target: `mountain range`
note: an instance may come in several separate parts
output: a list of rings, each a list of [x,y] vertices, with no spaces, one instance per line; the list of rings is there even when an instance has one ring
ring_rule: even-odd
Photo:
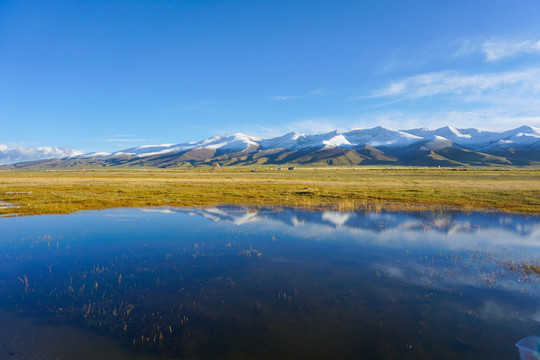
[[[354,129],[347,131],[333,131],[321,134],[309,135],[292,132],[278,137],[265,139],[240,133],[215,136],[202,141],[175,144],[143,145],[112,153],[97,152],[60,158],[18,163],[2,166],[10,169],[57,168],[150,167],[168,168],[173,167],[213,166],[218,164],[222,166],[293,165],[328,166],[380,165],[457,167],[464,166],[540,166],[540,129],[529,126],[522,126],[511,130],[500,132],[482,131],[474,128],[458,129],[448,126],[433,130],[423,128],[407,130],[394,130],[379,126],[369,129]]]

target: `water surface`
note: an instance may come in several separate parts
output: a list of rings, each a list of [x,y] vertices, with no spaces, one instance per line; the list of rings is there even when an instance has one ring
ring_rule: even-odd
[[[315,212],[276,208],[248,209],[236,206],[198,209],[124,209],[88,212],[70,215],[9,218],[0,219],[0,306],[5,309],[0,315],[15,327],[12,314],[48,327],[47,334],[71,325],[82,330],[81,341],[103,347],[103,339],[115,342],[115,359],[124,356],[152,356],[189,358],[272,359],[358,358],[465,359],[518,358],[514,345],[521,337],[540,333],[540,277],[522,265],[540,263],[540,217],[492,213],[426,212],[413,213]],[[27,345],[38,347],[40,330],[28,333]],[[3,350],[15,355],[4,343]]]

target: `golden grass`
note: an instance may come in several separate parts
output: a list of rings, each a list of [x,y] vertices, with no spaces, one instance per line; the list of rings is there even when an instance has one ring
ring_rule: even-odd
[[[412,208],[425,209],[437,207],[458,208],[466,210],[483,209],[525,213],[540,213],[540,170],[506,170],[486,169],[478,170],[390,168],[300,168],[293,171],[270,169],[264,169],[251,173],[249,168],[230,168],[222,172],[205,169],[177,170],[103,170],[81,171],[12,171],[0,172],[0,201],[15,204],[17,208],[0,208],[0,215],[14,214],[25,215],[70,213],[74,211],[123,207],[166,206],[198,206],[222,204],[275,205],[316,208],[329,207],[340,209],[369,208],[403,210]]]

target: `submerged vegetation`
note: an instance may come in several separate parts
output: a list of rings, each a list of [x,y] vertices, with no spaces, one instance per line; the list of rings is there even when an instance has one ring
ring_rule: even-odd
[[[350,228],[328,221],[333,211],[266,210],[256,221],[238,222],[233,219],[253,219],[239,207],[221,207],[210,212],[164,211],[122,209],[45,219],[38,217],[4,219],[0,240],[2,263],[0,270],[0,307],[51,325],[71,324],[117,340],[131,354],[156,354],[162,358],[279,359],[345,359],[446,358],[477,359],[510,358],[515,354],[514,339],[537,329],[536,308],[539,297],[539,275],[529,272],[538,261],[534,235],[538,216],[476,213],[464,214],[418,212],[415,216],[393,213],[351,215]],[[496,231],[507,239],[501,243],[484,244]]]
[[[220,324],[218,316],[230,318],[237,314],[245,319],[251,315],[251,305],[242,294],[248,290],[223,274],[236,274],[234,270],[220,268],[227,259],[233,259],[232,263],[242,266],[253,266],[253,261],[260,261],[261,255],[251,259],[251,252],[261,253],[251,248],[245,249],[237,243],[214,247],[177,241],[148,245],[145,239],[133,238],[127,245],[117,241],[113,243],[121,250],[118,254],[99,248],[99,244],[85,245],[85,252],[99,249],[89,257],[79,252],[81,243],[70,240],[62,240],[47,234],[38,238],[23,240],[5,249],[9,256],[5,260],[12,272],[22,272],[18,277],[12,273],[0,272],[4,285],[0,292],[1,298],[0,305],[14,308],[20,314],[32,316],[53,324],[71,323],[83,326],[122,340],[127,347],[135,351],[155,351],[170,356],[178,357],[195,352],[208,351],[219,345],[211,345],[210,349],[202,349],[201,343],[209,342],[207,336],[216,335],[207,329],[216,328],[226,334],[233,334],[231,320]],[[48,260],[28,260],[35,249]],[[239,321],[234,326],[249,326]],[[216,267],[216,257],[222,260]],[[236,299],[234,291],[241,291]]]
[[[452,207],[468,210],[479,209],[494,209],[507,212],[540,213],[540,170],[526,170],[484,169],[480,170],[462,169],[372,168],[301,168],[279,171],[275,168],[263,168],[251,173],[248,168],[227,168],[221,171],[208,169],[172,170],[142,170],[10,171],[0,172],[0,202],[12,204],[0,207],[0,215],[16,214],[20,215],[59,214],[85,210],[125,207],[168,206],[180,207],[224,204],[265,205],[278,205],[310,208],[327,207],[338,209],[370,208],[375,209],[385,208],[394,210],[415,208]]]
[[[526,272],[530,273],[534,273],[535,274],[540,275],[540,265],[536,264],[524,264],[524,268]]]

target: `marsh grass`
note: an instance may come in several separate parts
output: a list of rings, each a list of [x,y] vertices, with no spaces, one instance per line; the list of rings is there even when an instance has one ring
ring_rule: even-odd
[[[540,275],[540,265],[536,264],[524,264],[524,268],[525,272],[529,273],[533,273],[537,275]]]
[[[71,213],[75,211],[124,207],[168,206],[177,207],[228,204],[239,204],[256,206],[271,205],[311,208],[331,208],[341,210],[349,210],[358,208],[403,210],[414,209],[459,208],[464,210],[487,209],[509,212],[540,213],[540,170],[478,170],[389,168],[298,168],[293,171],[281,171],[265,168],[253,173],[247,168],[229,168],[225,171],[216,171],[205,169],[175,170],[103,170],[81,171],[22,171],[0,172],[0,202],[12,203],[14,207],[0,207],[0,215],[18,214],[26,215]]]

